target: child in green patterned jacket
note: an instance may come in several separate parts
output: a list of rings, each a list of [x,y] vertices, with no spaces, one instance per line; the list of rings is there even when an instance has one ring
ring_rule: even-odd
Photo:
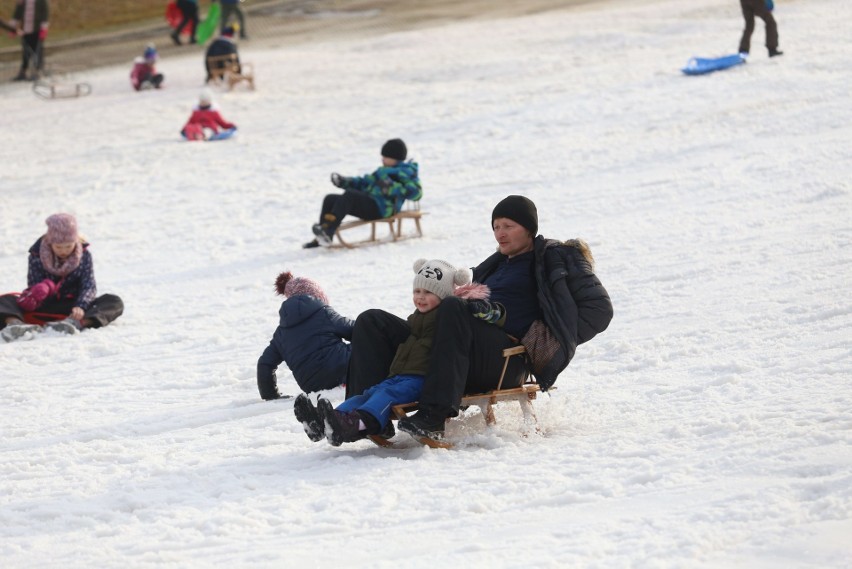
[[[305,244],[304,249],[330,245],[335,232],[347,214],[366,220],[372,220],[390,217],[399,212],[406,199],[416,201],[422,197],[422,189],[418,174],[418,163],[406,160],[407,150],[405,143],[400,139],[390,139],[381,148],[382,166],[370,174],[358,177],[344,177],[335,172],[331,174],[331,180],[334,185],[344,190],[343,194],[330,194],[325,196],[321,210],[319,223],[312,226],[315,239]]]

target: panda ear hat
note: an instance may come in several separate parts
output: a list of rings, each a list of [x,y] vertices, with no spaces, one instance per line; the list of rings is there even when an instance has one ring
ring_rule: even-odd
[[[471,283],[472,274],[468,268],[457,268],[444,260],[429,260],[421,258],[414,262],[413,268],[415,275],[413,287],[427,290],[435,294],[442,300],[447,297],[453,295],[456,287]]]

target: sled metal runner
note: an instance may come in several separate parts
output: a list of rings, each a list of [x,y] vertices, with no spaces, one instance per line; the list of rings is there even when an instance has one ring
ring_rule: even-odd
[[[36,95],[43,99],[48,100],[72,98],[84,97],[92,93],[92,86],[88,83],[63,83],[50,80],[37,80],[33,85],[33,90]]]

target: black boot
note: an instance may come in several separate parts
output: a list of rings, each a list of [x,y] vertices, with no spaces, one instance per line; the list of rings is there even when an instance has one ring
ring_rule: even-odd
[[[434,440],[443,440],[445,427],[446,415],[438,414],[427,409],[420,409],[418,412],[411,416],[399,420],[397,427],[399,430],[407,433],[417,438],[426,438]]]
[[[311,229],[316,237],[316,240],[320,246],[327,247],[331,245],[333,240],[334,230],[329,231],[328,225],[324,223],[322,224],[314,224]]]
[[[316,407],[312,403],[307,395],[303,393],[298,396],[294,402],[294,413],[296,418],[302,425],[306,434],[312,442],[317,442],[325,437],[325,427]]]
[[[783,52],[778,50],[777,48],[768,48],[768,53],[770,58],[783,55]]]
[[[332,446],[339,446],[345,442],[354,442],[366,437],[366,432],[359,429],[360,417],[357,412],[346,413],[335,410],[327,399],[321,398],[317,402],[317,407],[321,420],[326,426],[325,437]]]

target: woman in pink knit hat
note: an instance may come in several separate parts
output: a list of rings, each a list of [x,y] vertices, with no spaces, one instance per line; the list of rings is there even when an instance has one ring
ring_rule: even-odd
[[[56,213],[46,219],[47,230],[29,250],[28,274],[28,288],[20,294],[7,294],[0,297],[0,335],[6,342],[28,337],[47,328],[66,333],[76,333],[85,328],[96,328],[109,324],[123,313],[123,303],[119,297],[109,294],[98,297],[91,253],[87,250],[89,245],[79,234],[75,217],[67,213]]]

